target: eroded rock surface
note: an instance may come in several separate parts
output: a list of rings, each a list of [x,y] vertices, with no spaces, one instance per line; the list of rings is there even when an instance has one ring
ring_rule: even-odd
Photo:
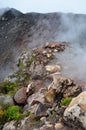
[[[64,116],[64,120],[67,125],[78,128],[80,127],[81,128],[84,130],[86,130],[86,91],[85,91],[81,93],[76,97],[74,98],[66,110],[65,109]]]

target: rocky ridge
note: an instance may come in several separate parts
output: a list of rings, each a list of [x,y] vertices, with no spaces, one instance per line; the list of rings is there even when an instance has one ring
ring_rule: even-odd
[[[85,34],[86,26],[85,27],[86,21],[86,16],[84,15],[73,14],[51,13],[47,14],[31,13],[24,14],[14,9],[10,9],[1,16],[0,17],[0,74],[1,72],[0,79],[0,95],[0,129],[3,130],[28,130],[26,129],[33,130],[86,130],[86,86],[83,82],[79,80],[75,76],[73,79],[62,73],[63,72],[64,64],[59,63],[59,55],[63,56],[66,62],[68,55],[72,56],[70,54],[74,53],[74,57],[72,57],[72,61],[77,55],[76,51],[78,50],[78,46],[76,48],[76,45],[80,46],[79,50],[83,50],[86,50],[85,44],[86,38]],[[79,51],[80,60],[81,60],[81,54],[83,54],[82,57],[83,59],[84,54]],[[69,50],[69,53],[66,53],[66,57],[63,55],[66,50]],[[58,41],[70,41],[68,42],[56,42]],[[69,67],[73,69],[73,64]],[[75,47],[75,53],[73,50]],[[11,72],[15,72],[12,75]],[[7,77],[4,81],[2,80]],[[74,69],[72,73],[76,70]],[[72,51],[69,49],[72,48]],[[79,68],[80,71],[80,65]],[[78,74],[81,75],[81,73]]]
[[[76,14],[52,13],[43,14],[37,13],[30,13],[24,14],[14,9],[9,9],[8,11],[4,12],[5,13],[1,16],[0,17],[0,73],[1,73],[0,77],[0,81],[3,81],[6,77],[14,72],[19,68],[16,67],[16,63],[21,54],[25,51],[25,52],[29,50],[29,52],[32,48],[37,47],[41,45],[43,45],[47,42],[67,41],[70,44],[74,44],[76,47],[76,43],[77,43],[82,46],[80,47],[85,49],[86,37],[85,38],[86,30],[86,16],[84,15]]]
[[[55,64],[51,64],[53,63],[52,61],[57,57],[55,57],[57,53],[61,53],[66,49],[69,47],[66,42],[54,42],[52,43],[47,43],[44,45],[33,49],[32,52],[22,54],[17,64],[18,68],[19,68],[17,72],[10,76],[8,78],[9,81],[5,81],[5,83],[2,83],[1,86],[2,87],[1,92],[12,95],[13,96],[6,96],[2,94],[1,93],[0,100],[0,107],[1,105],[0,114],[2,111],[1,118],[1,126],[2,130],[28,130],[26,129],[33,130],[64,130],[72,129],[82,130],[86,129],[85,125],[86,124],[82,123],[82,117],[85,122],[85,106],[84,101],[85,103],[85,98],[84,96],[85,92],[81,92],[86,89],[84,84],[84,90],[83,88],[80,84],[76,84],[76,82],[69,78],[62,75],[61,70],[62,69],[58,62]],[[14,108],[16,107],[20,107],[22,109],[17,113]],[[15,113],[15,115],[18,114],[15,118],[13,112],[11,112],[10,107]],[[73,111],[78,114],[71,114],[71,111]],[[81,98],[81,99],[78,104],[77,100]],[[73,106],[73,110],[71,109],[72,105]],[[7,85],[11,87],[6,87]],[[73,124],[70,123],[71,120]],[[79,115],[77,112],[78,109]],[[17,88],[16,90],[16,86],[17,84]],[[79,125],[78,127],[78,123],[79,121]],[[5,91],[2,90],[5,89]],[[69,116],[70,113],[71,115]]]

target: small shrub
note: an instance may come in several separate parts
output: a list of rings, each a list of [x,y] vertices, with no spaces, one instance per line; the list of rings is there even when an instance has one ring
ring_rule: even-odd
[[[5,111],[5,116],[7,121],[16,120],[20,119],[23,115],[20,113],[20,107],[18,106],[12,106],[8,107],[8,108],[6,112]]]
[[[68,106],[72,100],[72,97],[68,97],[63,99],[62,98],[61,105]]]

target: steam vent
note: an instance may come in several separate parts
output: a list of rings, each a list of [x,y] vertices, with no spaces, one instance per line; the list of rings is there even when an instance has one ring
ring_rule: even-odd
[[[86,15],[78,14],[66,13],[68,14],[62,13],[49,13],[45,14],[35,13],[28,13],[24,14],[12,8],[4,12],[0,17],[0,130],[86,130]]]

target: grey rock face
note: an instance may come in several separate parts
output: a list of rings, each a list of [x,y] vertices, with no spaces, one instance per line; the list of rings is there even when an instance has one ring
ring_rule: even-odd
[[[6,104],[13,105],[14,104],[13,99],[11,96],[6,96],[2,95],[4,96],[0,96],[0,105],[5,105]]]

